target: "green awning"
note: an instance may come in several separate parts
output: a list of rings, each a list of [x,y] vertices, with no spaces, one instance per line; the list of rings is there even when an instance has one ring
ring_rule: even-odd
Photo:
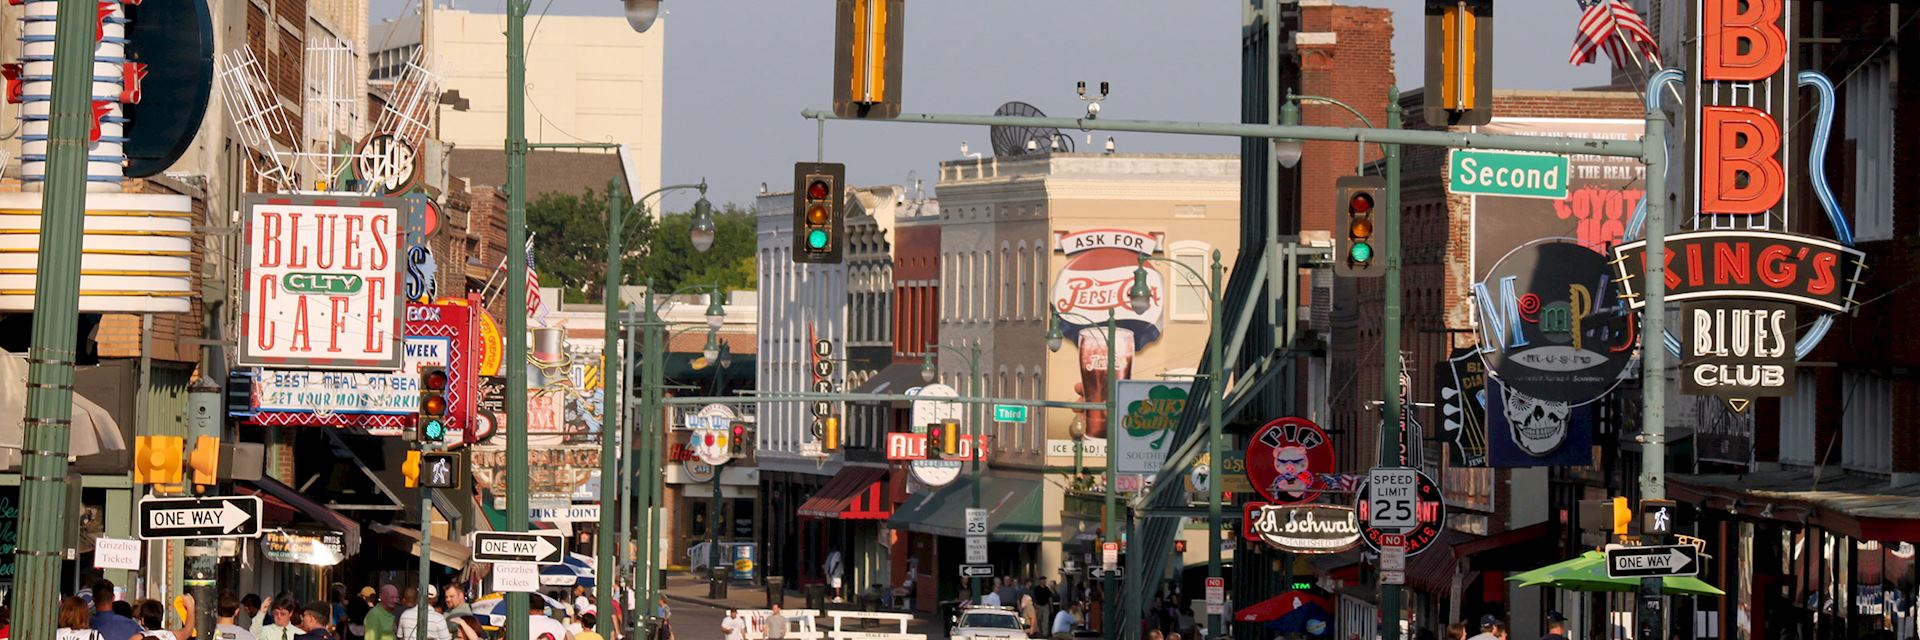
[[[1042,486],[1039,481],[989,476],[981,485],[980,505],[989,510],[988,522],[991,540],[1004,542],[1035,543],[1042,541],[1042,496],[1037,490]],[[973,504],[972,478],[962,477],[934,492],[915,495],[897,510],[889,521],[891,528],[951,537],[964,537],[965,510]]]

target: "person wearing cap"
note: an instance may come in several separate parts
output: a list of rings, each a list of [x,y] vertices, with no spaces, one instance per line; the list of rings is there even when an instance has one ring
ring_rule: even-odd
[[[1541,640],[1568,640],[1566,633],[1566,619],[1562,613],[1558,611],[1549,611],[1546,616],[1546,631]]]
[[[396,635],[399,640],[417,640],[420,611],[419,601],[415,599],[416,589],[409,588],[403,597],[401,608],[397,613]],[[438,594],[432,585],[427,585],[426,590],[427,639],[432,640],[453,640],[445,616],[432,605]]]
[[[1499,640],[1495,632],[1496,627],[1500,626],[1500,621],[1498,617],[1488,613],[1480,618],[1480,633],[1469,638],[1468,640]]]

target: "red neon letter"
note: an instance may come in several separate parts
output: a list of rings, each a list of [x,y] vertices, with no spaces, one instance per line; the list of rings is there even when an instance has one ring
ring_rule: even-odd
[[[1701,212],[1712,214],[1756,214],[1768,211],[1779,202],[1784,191],[1784,174],[1777,155],[1780,147],[1780,132],[1777,123],[1766,113],[1750,107],[1736,106],[1703,106],[1702,111],[1702,162]],[[1743,186],[1739,179],[1743,176],[1747,179]]]
[[[1787,49],[1786,40],[1778,22],[1782,14],[1782,0],[1703,0],[1703,17],[1702,77],[1708,80],[1754,81],[1766,79],[1778,71],[1786,61]],[[1748,11],[1739,11],[1744,1]]]

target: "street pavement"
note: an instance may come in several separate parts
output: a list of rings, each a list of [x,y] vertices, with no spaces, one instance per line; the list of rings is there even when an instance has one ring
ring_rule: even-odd
[[[708,599],[709,588],[705,579],[683,574],[668,575],[664,594],[673,610],[672,624],[676,640],[719,640],[724,637],[719,628],[720,621],[724,618],[726,609],[764,609],[768,607],[767,594],[764,588],[745,588],[736,586],[729,589],[727,599]],[[910,633],[923,634],[930,640],[946,640],[946,626],[936,622],[930,614],[920,614],[909,626]],[[789,590],[782,605],[786,610],[805,607],[804,594]],[[817,622],[823,632],[830,631],[831,620],[822,616]],[[857,607],[844,607],[851,610]]]

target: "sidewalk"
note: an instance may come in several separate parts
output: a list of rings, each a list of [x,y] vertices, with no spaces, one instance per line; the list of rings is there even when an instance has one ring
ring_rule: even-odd
[[[768,609],[767,593],[764,587],[730,586],[726,598],[718,599],[708,598],[709,586],[705,579],[677,572],[668,576],[662,595],[672,602],[722,609]],[[929,640],[945,640],[947,630],[946,625],[934,619],[934,614],[916,612],[915,618],[909,625],[909,633],[925,634]],[[806,607],[804,594],[789,589],[785,595],[784,609],[797,609]],[[828,609],[860,610],[856,605],[828,605]],[[831,624],[824,616],[818,622],[824,625]],[[823,626],[822,631],[829,630]]]

